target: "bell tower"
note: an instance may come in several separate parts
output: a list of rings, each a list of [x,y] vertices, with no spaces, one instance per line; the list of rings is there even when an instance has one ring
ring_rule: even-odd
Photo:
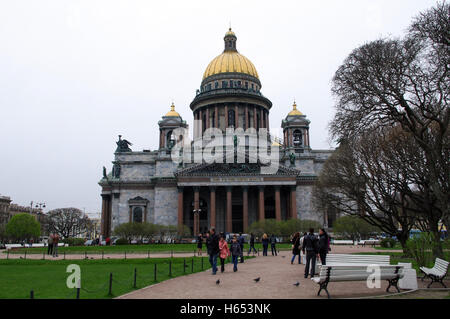
[[[179,113],[175,111],[175,107],[173,103],[172,103],[170,111],[164,116],[162,118],[158,123],[160,131],[160,135],[159,150],[165,150],[169,151],[174,146],[176,142],[175,138],[172,133],[174,129],[181,128],[188,128],[188,124],[184,121]]]
[[[293,109],[289,112],[286,118],[282,121],[281,126],[283,129],[284,139],[284,143],[287,151],[294,153],[302,153],[306,151],[310,151],[309,128],[310,121],[306,117],[303,113],[300,112],[297,108],[295,100],[293,104]]]

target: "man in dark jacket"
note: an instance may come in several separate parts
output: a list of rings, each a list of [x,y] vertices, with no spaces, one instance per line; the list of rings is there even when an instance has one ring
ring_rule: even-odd
[[[217,260],[219,253],[219,238],[217,234],[216,236],[215,228],[211,228],[210,230],[210,234],[206,241],[207,249],[209,256],[209,261],[211,265],[212,269],[212,274],[216,276],[217,268]]]
[[[319,231],[319,240],[318,244],[319,248],[318,251],[322,265],[326,265],[326,256],[328,252],[329,248],[329,237],[328,235],[322,227]]]
[[[276,246],[276,242],[277,242],[276,238],[274,234],[272,234],[270,238],[270,240],[272,256],[277,256]]]
[[[250,248],[249,247],[248,256],[252,250],[253,248],[254,253],[258,253],[257,252],[254,245],[255,243],[255,237],[253,233],[251,233],[250,238],[249,244]]]
[[[230,248],[232,259],[233,267],[233,271],[235,272],[237,271],[238,257],[242,255],[241,247],[235,235],[233,238]]]
[[[243,233],[239,233],[238,242],[240,246],[241,250],[240,261],[242,263],[244,262],[244,258],[243,254],[244,250],[244,245],[245,239],[243,235],[241,234]]]
[[[306,258],[305,273],[304,277],[307,278],[310,273],[312,279],[312,276],[313,278],[315,273],[316,259],[316,255],[318,258],[318,240],[316,236],[314,234],[314,229],[310,227],[309,231],[309,235],[308,233],[304,238],[303,242],[302,249],[304,255],[306,250]],[[311,271],[310,268],[310,264],[311,266]]]

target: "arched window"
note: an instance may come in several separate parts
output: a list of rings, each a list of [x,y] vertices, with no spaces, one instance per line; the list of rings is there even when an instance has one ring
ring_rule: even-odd
[[[228,113],[228,126],[231,127],[231,126],[235,127],[235,111],[233,110],[229,110]]]
[[[169,131],[166,136],[166,147],[172,147],[175,143],[175,141],[172,133],[174,132],[170,131]]]
[[[137,206],[139,207],[134,207],[133,212],[133,222],[138,223],[142,223],[143,221],[143,211],[142,207],[141,207]]]
[[[302,134],[300,130],[295,130],[293,134],[293,142],[294,146],[301,146],[302,144]]]
[[[219,82],[216,81],[215,84],[215,88],[216,90],[219,86]]]

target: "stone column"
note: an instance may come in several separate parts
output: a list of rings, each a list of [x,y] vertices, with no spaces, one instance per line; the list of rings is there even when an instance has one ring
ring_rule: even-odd
[[[276,219],[277,221],[281,221],[281,208],[280,191],[280,186],[275,186],[275,211]]]
[[[104,238],[108,237],[110,232],[111,223],[110,222],[110,200],[111,196],[109,195],[101,195],[102,197],[102,203],[101,224],[101,233]]]
[[[202,136],[204,130],[203,123],[203,114],[201,108],[199,111],[200,130],[199,128],[199,137]]]
[[[266,111],[266,124],[268,131],[270,130],[269,121],[269,111]]]
[[[246,186],[242,187],[243,193],[243,231],[245,232],[248,228],[248,188],[249,187]]]
[[[254,108],[254,113],[253,111],[254,117],[254,126],[253,126],[255,129],[256,131],[257,127],[257,108],[256,106],[252,107]]]
[[[227,194],[226,195],[227,204],[226,205],[226,232],[232,232],[232,187],[230,186],[229,185],[226,189]]]
[[[207,130],[210,126],[210,115],[209,106],[206,111],[206,128]]]
[[[238,106],[236,103],[234,110],[235,108],[235,129],[239,127],[239,115],[238,110]]]
[[[129,209],[129,223],[133,222],[132,221],[132,206],[130,206]]]
[[[227,127],[228,129],[228,109],[227,105],[224,106],[225,120],[225,131]]]
[[[210,214],[210,228],[212,227],[216,227],[216,187],[210,187],[210,207],[211,205]]]
[[[290,209],[291,207],[291,218],[293,219],[297,219],[296,201],[296,186],[291,186],[290,198],[291,202]]]
[[[246,103],[245,108],[245,124],[243,128],[244,128],[244,130],[248,129],[250,125],[249,124],[248,108],[248,106]]]
[[[263,221],[265,218],[265,213],[264,196],[264,186],[259,186],[259,203],[258,207],[259,211],[259,221]]]
[[[264,122],[263,120],[264,116],[264,112],[263,108],[261,108],[260,113],[260,128],[261,128],[265,127],[263,126]]]
[[[218,128],[219,128],[219,113],[217,104],[215,107],[215,127]]]
[[[194,235],[195,237],[198,233],[199,231],[199,212],[198,214],[199,206],[199,187],[194,187],[194,211],[195,209],[194,216],[194,223],[193,227]]]
[[[178,190],[178,225],[180,232],[184,223],[184,205],[183,207],[184,198],[183,200],[184,191],[183,187],[179,187]]]

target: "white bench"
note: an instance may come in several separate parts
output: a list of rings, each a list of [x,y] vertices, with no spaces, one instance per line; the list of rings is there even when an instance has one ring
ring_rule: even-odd
[[[324,289],[327,295],[330,299],[330,295],[327,289],[329,282],[350,281],[367,281],[368,277],[374,273],[367,267],[370,265],[350,266],[334,266],[326,265],[321,267],[319,276],[310,279],[321,286],[320,287],[317,295],[320,296],[321,291]],[[387,280],[389,284],[386,290],[388,293],[391,286],[395,287],[399,293],[398,280],[404,277],[403,270],[404,272],[403,266],[395,265],[376,265],[380,267],[380,274],[379,280]]]
[[[443,281],[443,280],[447,273],[449,266],[449,262],[439,258],[436,258],[435,264],[433,268],[421,267],[420,266],[420,270],[425,274],[422,278],[422,282],[426,276],[432,280],[430,284],[426,287],[429,288],[432,284],[434,282],[439,282],[446,288],[447,288]]]
[[[345,254],[327,254],[326,259],[326,265],[332,265],[330,266],[337,265],[341,266],[344,265],[361,265],[359,266],[366,265],[374,264],[383,265],[390,265],[390,255],[367,255]],[[320,261],[318,259],[317,262],[315,272],[319,273],[321,265]]]
[[[354,241],[350,240],[333,240],[331,243],[331,244],[336,245],[353,245],[354,243]]]

